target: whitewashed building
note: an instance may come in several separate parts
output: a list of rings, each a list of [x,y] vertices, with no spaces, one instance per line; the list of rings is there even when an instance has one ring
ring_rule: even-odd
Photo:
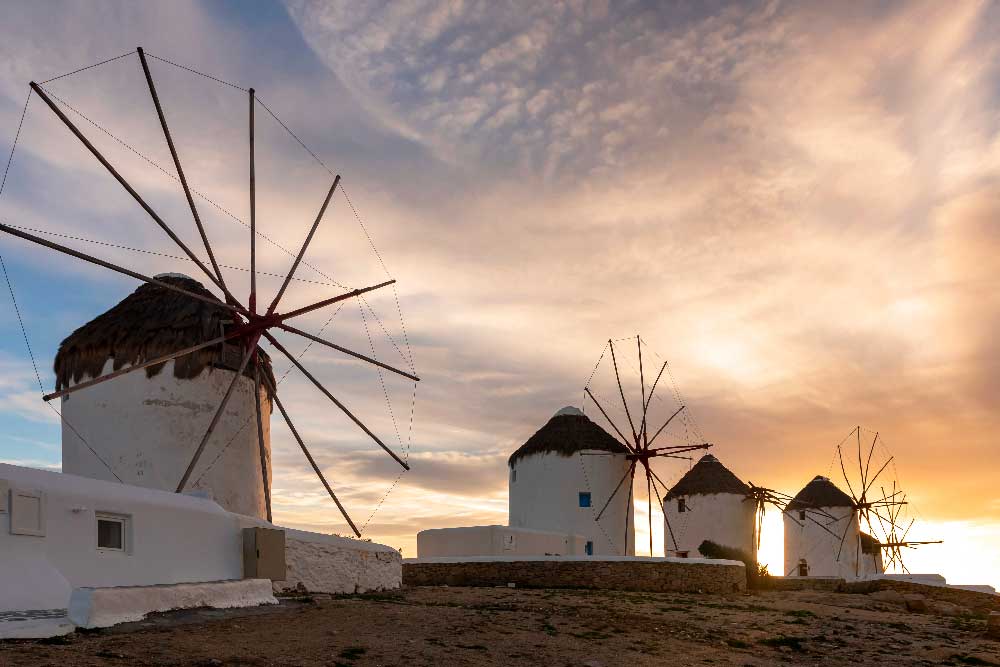
[[[584,536],[585,553],[589,555],[635,555],[634,516],[627,479],[598,520],[594,521],[629,469],[626,448],[577,408],[567,407],[560,410],[509,457],[509,522],[511,527],[533,529]]]
[[[628,479],[623,483],[598,522],[595,519],[629,469],[626,448],[576,408],[567,407],[560,410],[540,429],[509,457],[508,464],[509,500],[509,526],[474,526],[423,530],[417,534],[418,558],[464,557],[587,556],[635,556],[634,515],[629,499]]]
[[[664,552],[667,556],[700,557],[699,546],[707,540],[723,546],[739,549],[752,559],[757,555],[754,534],[755,508],[750,488],[710,453],[700,459],[666,494],[663,500],[664,520]]]
[[[873,538],[859,530],[859,518],[852,499],[826,477],[816,476],[794,498],[786,507],[784,518],[784,575],[791,577],[835,577],[847,579],[870,578],[884,573],[879,543]]]
[[[63,396],[62,470],[67,473],[167,491],[175,491],[242,359],[243,349],[225,343]],[[231,312],[153,284],[144,284],[120,303],[76,330],[60,344],[54,366],[59,390],[110,372],[219,337],[232,322]],[[225,509],[245,516],[267,517],[256,420],[253,370],[249,364],[185,489],[208,494]],[[268,482],[270,478],[270,397],[262,385],[261,408]],[[196,293],[212,296],[198,281],[178,274],[160,274],[157,279]],[[265,373],[271,374],[269,357],[260,349]]]

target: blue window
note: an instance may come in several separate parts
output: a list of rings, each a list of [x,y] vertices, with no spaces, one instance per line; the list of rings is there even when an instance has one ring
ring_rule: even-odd
[[[587,541],[585,545],[585,554],[589,556],[593,556],[593,541]]]
[[[591,492],[579,492],[579,506],[582,508],[587,508],[591,507]]]

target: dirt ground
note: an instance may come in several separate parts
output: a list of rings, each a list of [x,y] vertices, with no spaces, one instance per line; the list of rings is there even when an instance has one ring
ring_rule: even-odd
[[[0,642],[0,664],[65,667],[80,665],[340,665],[539,665],[601,667],[624,665],[1000,665],[1000,642],[986,639],[983,618],[912,613],[899,606],[866,596],[807,591],[721,596],[594,591],[434,587],[408,589],[391,593],[284,601],[281,606],[232,611],[198,610],[157,615],[141,622],[49,640]]]

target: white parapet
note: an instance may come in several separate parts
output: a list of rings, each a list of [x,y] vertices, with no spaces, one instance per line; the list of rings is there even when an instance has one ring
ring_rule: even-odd
[[[463,556],[552,556],[585,555],[586,536],[498,525],[477,526],[431,529],[417,532],[417,554],[419,558]]]
[[[71,595],[68,613],[69,620],[78,627],[89,628],[109,627],[121,623],[141,620],[150,613],[201,607],[224,608],[248,607],[278,603],[273,594],[270,579],[247,579],[245,580],[130,587],[92,588],[77,588]]]

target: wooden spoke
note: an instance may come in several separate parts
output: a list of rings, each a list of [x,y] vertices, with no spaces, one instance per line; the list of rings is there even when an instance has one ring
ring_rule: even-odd
[[[221,336],[206,342],[171,353],[100,376],[91,380],[85,381],[52,393],[43,396],[43,400],[49,401],[121,376],[129,373],[172,360],[211,346],[220,344],[228,339],[241,335],[238,331],[225,336]]]
[[[336,175],[332,185],[308,234],[281,286],[268,308],[266,313],[268,316],[274,313],[277,306],[303,257],[321,221],[331,199],[340,181],[340,176]]]
[[[0,223],[0,231],[4,232],[77,258],[85,261],[137,279],[141,281],[159,286],[204,302],[236,312],[242,312],[240,308],[220,301],[214,297],[205,296],[130,270],[97,258]]]
[[[217,278],[173,231],[138,193],[118,172],[111,164],[83,134],[62,111],[48,96],[38,84],[31,81],[30,85],[33,90],[84,145],[92,154],[135,200],[171,239],[203,272],[218,288],[223,289]]]
[[[341,402],[330,393],[294,356],[269,333],[265,331],[263,334],[271,344],[281,352],[332,402],[378,445],[406,470],[410,469],[407,463],[401,459],[398,455],[387,446]]]
[[[633,472],[636,465],[636,461],[633,461],[630,466],[609,497],[605,504],[595,518],[595,521],[599,521],[615,496],[628,476]]]
[[[219,286],[231,302],[237,301],[229,292],[223,276],[214,254],[196,206],[169,129],[148,65],[145,54],[142,47],[138,47],[137,52],[157,114],[181,184],[198,230],[218,281]]]
[[[617,382],[623,404],[633,437],[633,441],[637,450],[639,447],[639,439],[633,422],[630,413],[627,402],[625,398],[619,374],[613,342],[609,339],[609,344]]]
[[[632,445],[628,444],[628,440],[608,415],[604,409],[594,396],[588,387],[584,387],[585,392],[599,409],[601,413],[621,439],[621,442],[630,453],[635,453],[636,449]]]
[[[360,353],[358,353],[288,325],[282,324],[278,325],[282,330],[298,335],[346,354],[402,376],[415,381],[421,380],[417,376],[401,370]]]
[[[864,474],[863,479],[866,493],[867,492],[874,480],[868,480],[868,475],[871,461],[874,451],[875,445],[878,439],[878,432],[876,432],[872,442],[864,469]]]
[[[344,300],[356,297],[362,294],[376,290],[395,283],[395,278],[372,286],[356,289],[341,295],[334,297],[282,314],[276,316],[281,322]]]
[[[176,489],[177,494],[183,491],[188,481],[231,397],[249,361],[256,351],[256,337],[254,337],[243,358],[240,365],[214,415],[185,472]]]
[[[267,522],[272,522],[272,513],[269,478],[268,480],[267,453],[264,440],[262,412],[260,399],[261,381],[259,354],[254,346],[253,358],[254,362],[255,388],[255,406],[260,464],[265,501]]]
[[[628,499],[626,508],[625,527],[625,539],[623,547],[623,555],[628,556],[627,550],[628,546],[628,536],[629,528],[633,527],[633,533],[635,528],[632,525],[634,520],[632,509],[632,501],[634,482],[635,465],[633,464],[630,471],[630,478],[628,492]]]
[[[249,187],[250,209],[250,283],[249,308],[250,312],[256,314],[256,208],[255,185],[255,140],[254,136],[255,128],[254,114],[255,110],[255,90],[251,87],[248,92],[249,108]]]
[[[660,428],[660,429],[648,440],[650,446],[660,434],[672,421],[686,406],[682,405],[676,410]]]
[[[285,421],[311,466],[315,472],[357,538],[361,538],[361,533],[348,514],[346,510],[339,500],[306,446],[277,395],[276,390],[265,375],[265,381],[267,382],[271,397]]]
[[[848,478],[844,464],[842,453],[842,448],[838,445],[837,451],[841,469],[842,469],[842,473],[851,493],[852,498],[856,504],[859,502],[859,497],[855,494]]]
[[[894,458],[894,456],[890,456],[890,457],[882,466],[875,475],[871,478],[870,483],[871,485],[875,481],[892,461]]]

